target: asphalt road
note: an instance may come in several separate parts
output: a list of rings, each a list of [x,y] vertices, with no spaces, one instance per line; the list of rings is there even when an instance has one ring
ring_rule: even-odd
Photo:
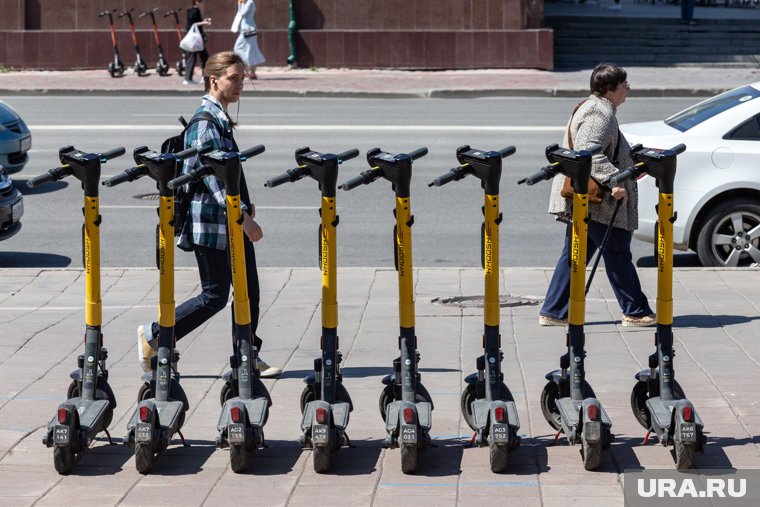
[[[543,154],[546,145],[560,141],[567,118],[577,100],[556,98],[409,99],[243,98],[237,115],[234,105],[231,112],[241,125],[235,136],[241,148],[264,143],[266,152],[243,165],[265,237],[256,246],[260,266],[308,266],[316,264],[319,193],[313,179],[272,189],[263,188],[265,180],[294,166],[294,149],[304,146],[329,153],[358,147],[363,155],[342,165],[339,183],[368,168],[364,155],[372,146],[398,153],[426,145],[431,153],[413,164],[414,266],[478,266],[482,191],[474,177],[439,188],[427,188],[427,183],[457,164],[454,150],[463,144],[489,150],[515,144],[518,153],[506,159],[501,184],[501,207],[504,217],[501,229],[501,265],[506,266],[553,266],[561,248],[563,228],[546,213],[549,183],[532,187],[517,186],[516,181],[546,164]],[[188,97],[104,96],[16,96],[7,100],[23,117],[32,130],[33,142],[30,164],[13,178],[26,196],[22,232],[0,245],[0,266],[80,266],[81,190],[73,177],[37,190],[27,190],[25,180],[58,165],[57,152],[60,146],[72,145],[81,150],[98,152],[124,145],[128,154],[103,165],[103,177],[114,175],[133,165],[130,151],[141,144],[157,150],[164,139],[178,131],[177,116],[189,117],[200,100]],[[134,196],[156,192],[152,180],[145,178],[113,188],[101,187],[101,262],[107,267],[147,267],[154,266],[155,200],[138,199]],[[388,182],[380,181],[338,195],[339,229],[339,266],[392,266],[393,193]],[[695,102],[694,98],[631,99],[618,111],[621,123],[661,119]],[[652,265],[652,245],[634,239],[634,260],[641,266]],[[195,266],[193,255],[178,253],[177,266]]]

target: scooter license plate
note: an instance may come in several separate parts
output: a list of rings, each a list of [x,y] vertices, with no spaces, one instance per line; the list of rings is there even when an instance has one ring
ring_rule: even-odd
[[[152,442],[152,437],[153,429],[151,423],[137,423],[135,430],[135,442]]]
[[[696,427],[694,423],[681,423],[680,427],[681,437],[681,442],[689,442],[691,443],[696,442]]]
[[[583,436],[587,442],[596,443],[601,439],[601,423],[596,421],[590,421],[584,423],[583,428]]]
[[[492,430],[492,438],[495,443],[509,443],[509,425],[505,424],[497,424],[499,423],[493,425]]]
[[[401,431],[400,435],[402,444],[412,444],[417,442],[418,437],[417,433],[418,431],[418,427],[411,425],[401,425]]]
[[[329,440],[329,426],[327,425],[316,424],[312,426],[312,444],[327,444]]]
[[[233,423],[228,425],[228,441],[232,444],[240,444],[245,442],[245,428],[244,424],[238,423]]]
[[[65,425],[55,425],[53,433],[53,440],[55,444],[60,444],[67,445],[70,441],[70,427]]]

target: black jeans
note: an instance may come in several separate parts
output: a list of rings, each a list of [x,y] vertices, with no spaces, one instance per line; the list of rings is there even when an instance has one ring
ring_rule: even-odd
[[[198,266],[202,290],[200,294],[186,301],[177,307],[175,313],[175,336],[177,340],[185,336],[201,325],[227,305],[232,279],[231,269],[227,250],[220,250],[208,247],[193,246]],[[249,301],[251,317],[251,331],[254,337],[254,345],[261,351],[262,340],[256,334],[259,317],[260,290],[254,248],[252,243],[245,238],[244,243],[245,260]],[[154,337],[158,335],[158,324],[154,323],[152,329]],[[232,304],[232,322],[234,330],[234,303]]]
[[[185,74],[184,78],[189,81],[192,80],[194,68],[196,61],[197,57],[200,56],[200,62],[199,67],[202,79],[203,73],[203,69],[206,63],[209,56],[208,52],[205,48],[199,52],[192,52],[187,54]]]

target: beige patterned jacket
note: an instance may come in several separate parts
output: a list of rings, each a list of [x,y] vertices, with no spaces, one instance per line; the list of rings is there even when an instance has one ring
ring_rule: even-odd
[[[600,182],[604,182],[622,170],[631,167],[634,163],[631,157],[630,146],[621,133],[617,168],[612,162],[618,139],[618,122],[615,115],[617,109],[608,99],[592,94],[577,111],[571,120],[570,129],[575,150],[580,150],[593,144],[600,144],[603,148],[602,152],[593,156],[592,163],[592,176]],[[620,207],[613,226],[633,232],[638,226],[638,193],[636,180],[624,183],[628,194],[628,202]],[[572,200],[563,198],[560,194],[565,175],[559,174],[553,179],[548,213],[566,217],[571,211]],[[609,224],[614,208],[615,199],[607,192],[603,203],[590,205],[589,216],[591,220],[605,224]],[[566,128],[562,146],[568,146],[567,132]]]

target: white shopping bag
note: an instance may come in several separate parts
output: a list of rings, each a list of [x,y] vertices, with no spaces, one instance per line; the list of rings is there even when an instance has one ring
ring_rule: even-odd
[[[240,12],[241,11],[238,11],[235,16],[232,23],[230,30],[231,32],[235,33],[239,32],[242,21],[242,16]]]
[[[194,24],[188,32],[183,38],[180,43],[180,48],[187,52],[198,52],[204,50],[204,44],[202,36],[197,25]]]

